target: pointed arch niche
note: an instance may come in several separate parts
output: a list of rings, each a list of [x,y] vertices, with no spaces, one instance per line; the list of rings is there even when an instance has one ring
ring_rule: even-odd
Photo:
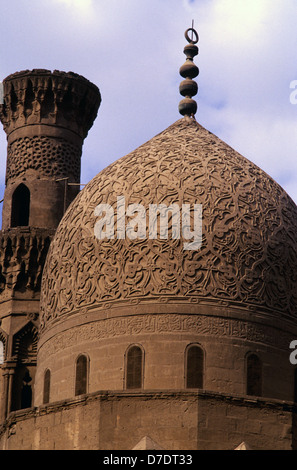
[[[11,217],[11,227],[25,226],[29,226],[30,206],[30,192],[28,188],[25,184],[21,183],[15,190],[12,196]]]

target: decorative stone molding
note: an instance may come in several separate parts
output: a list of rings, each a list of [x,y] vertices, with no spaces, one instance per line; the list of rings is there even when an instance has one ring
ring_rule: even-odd
[[[24,326],[18,333],[16,333],[13,339],[12,353],[12,357],[16,358],[18,362],[22,362],[23,364],[30,363],[36,363],[37,346],[38,338],[38,328],[30,322]],[[28,348],[28,337],[31,343],[30,348]]]
[[[97,113],[101,100],[100,92],[96,86],[80,75],[70,72],[52,71],[41,69],[35,69],[15,73],[7,77],[4,81],[4,104],[0,106],[0,118],[8,136],[17,129],[24,126],[44,124],[48,126],[63,127],[70,130],[84,139],[93,123]]]
[[[123,337],[131,338],[140,335],[143,337],[153,334],[157,335],[162,334],[192,334],[215,338],[227,338],[250,342],[256,344],[263,344],[287,351],[294,334],[287,333],[266,325],[257,324],[251,321],[244,321],[213,316],[195,315],[186,315],[168,314],[152,315],[145,314],[116,318],[112,318],[100,321],[96,321],[83,325],[71,328],[63,332],[57,334],[47,342],[43,343],[42,338],[39,344],[38,359],[41,364],[49,357],[81,343],[88,341],[91,343],[95,343],[101,340]]]
[[[11,296],[14,292],[26,290],[32,295],[40,291],[41,280],[43,268],[50,242],[54,234],[54,230],[31,228],[15,228],[6,230],[0,232],[0,301],[5,300],[6,295]]]

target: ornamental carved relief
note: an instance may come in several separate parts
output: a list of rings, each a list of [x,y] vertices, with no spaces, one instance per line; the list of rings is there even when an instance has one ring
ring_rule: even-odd
[[[49,246],[54,232],[53,230],[32,229],[23,230],[19,228],[5,230],[0,232],[0,301],[5,300],[13,295],[14,292],[23,292],[27,290],[33,294],[40,291],[42,273]]]
[[[13,339],[12,352],[12,357],[16,358],[19,363],[29,363],[36,362],[37,349],[38,337],[38,331],[36,326],[29,322],[15,335]]]
[[[72,131],[83,139],[85,138],[96,117],[101,101],[100,91],[96,86],[83,77],[72,72],[52,71],[41,69],[34,69],[17,72],[7,77],[3,82],[4,92],[4,102],[0,106],[0,118],[5,131],[8,135],[17,129],[27,125],[44,124],[57,127],[61,126]]]
[[[250,310],[262,307],[289,317],[297,317],[297,209],[294,203],[281,187],[259,168],[244,158],[215,136],[193,121],[184,118],[178,121],[156,137],[102,171],[87,185],[67,211],[57,231],[46,262],[41,301],[41,328],[54,321],[58,321],[77,309],[123,300],[139,302],[143,299],[153,299],[174,302],[174,297],[183,298],[185,302],[203,298],[246,304]],[[184,251],[182,239],[135,239],[112,239],[98,240],[94,235],[94,226],[97,220],[94,214],[95,207],[102,203],[110,204],[116,212],[117,196],[125,196],[126,204],[140,203],[147,208],[149,204],[202,204],[203,228],[202,247],[195,251]]]
[[[6,180],[12,177],[16,177],[31,169],[38,171],[38,175],[50,177],[59,176],[63,177],[65,174],[76,181],[80,180],[80,166],[81,148],[74,145],[61,138],[52,138],[45,136],[37,136],[33,137],[26,137],[18,139],[8,146],[7,159],[7,165]]]
[[[59,353],[74,345],[78,345],[87,341],[95,343],[103,339],[117,338],[126,336],[128,337],[140,335],[144,338],[146,334],[150,335],[154,333],[160,334],[187,333],[209,337],[224,338],[229,338],[257,343],[275,347],[282,349],[286,352],[293,336],[278,329],[256,323],[212,316],[196,315],[185,315],[169,314],[153,315],[148,314],[144,315],[136,315],[132,317],[111,318],[101,321],[70,328],[63,332],[56,334],[54,338],[43,344],[38,353],[38,358],[41,364],[51,356]]]

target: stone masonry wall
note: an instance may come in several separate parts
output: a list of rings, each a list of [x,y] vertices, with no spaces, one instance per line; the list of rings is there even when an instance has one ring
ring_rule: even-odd
[[[0,450],[61,450],[65,449],[114,450],[132,450],[144,436],[150,437],[162,450],[214,450],[234,449],[244,441],[253,449],[266,450],[277,449],[288,450],[292,448],[294,429],[292,425],[294,414],[293,405],[281,401],[249,400],[234,396],[226,396],[204,392],[147,392],[122,393],[100,392],[79,397],[75,399],[12,413],[0,429]]]

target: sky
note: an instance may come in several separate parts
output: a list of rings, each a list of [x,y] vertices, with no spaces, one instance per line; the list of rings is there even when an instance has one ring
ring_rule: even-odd
[[[196,80],[200,89],[195,98],[198,104],[197,121],[265,171],[280,184],[297,203],[297,13],[297,0],[182,0],[0,0],[0,81],[10,74],[22,70],[40,68],[51,70],[72,71],[84,76],[99,87],[102,97],[102,101],[97,118],[84,143],[83,149],[81,182],[86,183],[109,164],[130,152],[162,131],[181,117],[178,111],[178,104],[181,99],[178,88],[182,78],[179,74],[179,68],[185,61],[183,49],[187,43],[183,32],[193,24],[199,35],[199,55],[194,59],[201,72]],[[0,125],[0,201],[3,197],[6,162],[6,136]]]

